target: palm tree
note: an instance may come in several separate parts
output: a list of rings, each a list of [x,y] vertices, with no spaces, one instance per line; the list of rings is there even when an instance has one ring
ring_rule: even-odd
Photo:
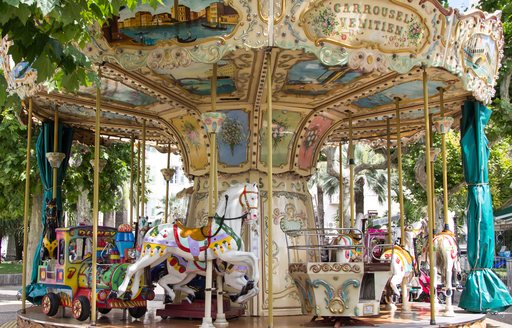
[[[354,168],[354,173],[356,213],[364,213],[364,184],[367,184],[370,189],[377,194],[379,203],[383,203],[387,198],[387,158],[385,152],[374,150],[368,146],[364,145],[356,145],[354,151],[354,158],[356,165]],[[331,196],[339,192],[339,170],[334,169],[339,167],[339,155],[338,148],[333,146],[322,149],[327,159],[327,169],[324,175],[319,178],[323,190],[327,195]],[[346,162],[343,166],[344,190],[344,208],[347,213],[349,198],[349,168]],[[348,147],[343,147],[343,158],[347,159],[347,151]]]

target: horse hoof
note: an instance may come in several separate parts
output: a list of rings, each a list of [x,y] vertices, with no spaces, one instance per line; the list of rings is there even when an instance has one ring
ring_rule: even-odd
[[[165,294],[164,303],[165,304],[169,304],[173,302],[173,300],[170,296],[166,295]]]
[[[455,315],[453,308],[450,307],[449,309],[448,306],[445,310],[444,315],[446,317],[454,317]]]
[[[386,306],[386,310],[393,311],[395,311],[397,308],[395,304],[389,303],[391,304],[387,304]]]
[[[193,295],[186,295],[188,296],[184,299],[187,301],[191,304],[195,299],[195,296]]]

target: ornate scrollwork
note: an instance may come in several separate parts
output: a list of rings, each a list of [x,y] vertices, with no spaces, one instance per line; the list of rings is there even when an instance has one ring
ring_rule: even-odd
[[[360,266],[356,264],[342,263],[344,264],[338,263],[331,264],[327,263],[324,263],[320,264],[313,264],[310,268],[310,269],[313,273],[326,272],[350,272],[359,273],[361,270]]]
[[[307,269],[306,264],[302,263],[292,263],[290,264],[289,265],[289,273],[302,272],[306,273],[307,271]]]

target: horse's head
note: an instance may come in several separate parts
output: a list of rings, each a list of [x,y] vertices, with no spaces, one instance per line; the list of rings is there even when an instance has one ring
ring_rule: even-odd
[[[243,210],[247,215],[245,219],[248,223],[257,222],[259,215],[259,191],[256,183],[250,184],[252,183],[246,183],[243,188],[243,190],[239,197],[239,201],[241,206],[242,206]]]
[[[259,192],[256,184],[246,183],[244,184],[236,184],[227,189],[221,197],[217,209],[217,215],[226,219],[225,224],[229,225],[235,231],[240,231],[242,221],[243,222],[249,223],[251,230],[256,231],[259,214]]]

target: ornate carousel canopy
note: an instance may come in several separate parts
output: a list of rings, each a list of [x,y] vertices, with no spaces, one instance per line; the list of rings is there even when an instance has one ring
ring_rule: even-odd
[[[147,120],[147,139],[156,144],[175,144],[183,155],[186,172],[194,177],[208,173],[209,140],[202,126],[201,114],[212,109],[211,76],[217,63],[216,108],[225,114],[223,129],[218,135],[219,172],[238,173],[253,170],[265,171],[268,153],[266,128],[267,92],[264,81],[269,75],[272,80],[273,110],[273,173],[291,172],[306,176],[313,172],[320,146],[326,142],[340,142],[348,139],[349,112],[353,122],[355,140],[379,139],[386,135],[386,119],[390,117],[392,135],[396,134],[396,98],[400,99],[402,142],[415,137],[423,129],[423,69],[427,71],[430,112],[435,119],[439,114],[439,89],[444,89],[445,114],[454,118],[457,128],[463,102],[469,96],[488,104],[493,94],[503,49],[503,37],[499,13],[489,14],[477,11],[463,15],[432,0],[368,0],[274,1],[271,9],[267,0],[218,2],[209,0],[165,1],[156,9],[143,5],[134,12],[124,9],[107,25],[92,30],[93,42],[82,51],[101,66],[101,130],[102,134],[125,138],[141,136],[142,120]],[[75,94],[38,92],[35,98],[35,113],[40,119],[51,118],[56,107],[59,111],[60,119],[74,127],[93,130],[96,88],[82,88]],[[274,19],[268,19],[271,11]]]

